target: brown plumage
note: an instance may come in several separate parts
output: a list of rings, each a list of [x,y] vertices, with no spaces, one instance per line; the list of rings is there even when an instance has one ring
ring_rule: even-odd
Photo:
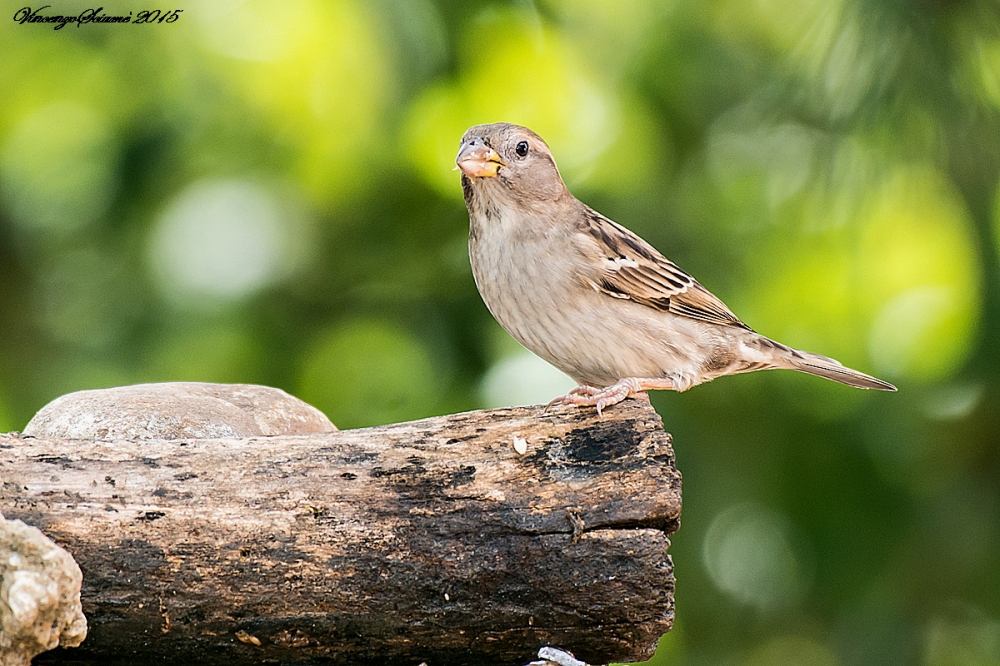
[[[597,406],[598,410],[629,397],[646,398],[646,389],[683,390],[720,376],[764,369],[794,369],[857,387],[895,391],[891,384],[846,367],[832,359],[790,348],[756,333],[731,312],[723,302],[640,237],[578,201],[565,186],[546,143],[532,131],[516,125],[501,123],[471,127],[464,135],[456,162],[462,171],[462,184],[470,217],[470,259],[477,286],[492,315],[520,343],[581,383],[579,387],[552,402]]]

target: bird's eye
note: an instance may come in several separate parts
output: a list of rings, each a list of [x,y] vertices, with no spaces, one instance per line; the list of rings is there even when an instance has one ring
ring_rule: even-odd
[[[525,157],[528,153],[529,149],[529,145],[527,141],[521,141],[516,144],[515,149],[515,153],[521,158]]]

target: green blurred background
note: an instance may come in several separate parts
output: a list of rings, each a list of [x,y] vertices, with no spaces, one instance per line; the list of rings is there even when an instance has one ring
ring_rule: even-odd
[[[644,236],[727,302],[750,326],[783,342],[827,355],[899,384],[899,394],[864,392],[793,373],[756,373],[652,398],[674,440],[684,480],[684,528],[676,535],[677,625],[662,641],[655,665],[980,666],[1000,663],[1000,219],[1000,10],[993,0],[554,0],[472,3],[455,0],[198,0],[169,25],[17,25],[9,2],[0,25],[0,430],[20,429],[45,402],[73,390],[151,381],[255,382],[282,387],[321,408],[341,427],[357,427],[483,407],[546,401],[573,384],[511,341],[488,314],[475,289],[466,257],[467,217],[453,160],[462,131],[471,124],[504,120],[528,125],[547,139],[571,188],[583,200]],[[90,6],[73,0],[41,13],[73,13]],[[104,7],[113,16],[151,8],[135,3]]]

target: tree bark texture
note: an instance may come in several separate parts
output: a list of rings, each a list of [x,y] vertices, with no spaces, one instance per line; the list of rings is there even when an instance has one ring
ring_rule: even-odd
[[[39,528],[74,556],[83,571],[82,601],[91,631],[81,648],[49,652],[37,664],[407,664],[525,664],[545,644],[561,646],[589,663],[645,660],[672,623],[674,583],[668,537],[678,526],[682,496],[670,438],[650,405],[629,399],[598,417],[592,409],[527,407],[474,412],[372,428],[298,436],[144,441],[67,440],[0,435],[0,512]]]

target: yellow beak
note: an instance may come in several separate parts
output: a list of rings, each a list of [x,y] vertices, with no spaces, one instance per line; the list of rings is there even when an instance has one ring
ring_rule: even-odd
[[[488,177],[496,177],[499,168],[508,166],[501,159],[498,153],[478,139],[473,138],[463,144],[456,159],[457,166],[466,176],[483,178]]]

